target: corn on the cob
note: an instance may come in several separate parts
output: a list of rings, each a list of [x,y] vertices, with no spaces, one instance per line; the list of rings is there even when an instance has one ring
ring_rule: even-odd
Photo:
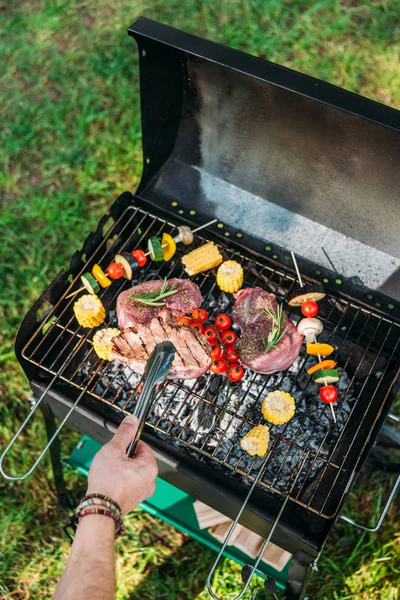
[[[222,291],[231,293],[235,293],[242,287],[243,281],[243,269],[240,264],[235,261],[228,260],[222,263],[218,268],[216,280],[218,285]]]
[[[267,452],[269,441],[269,430],[268,426],[264,425],[258,425],[251,430],[243,437],[241,441],[241,445],[242,449],[246,451],[251,456],[257,455],[260,456],[264,456]]]
[[[106,360],[110,360],[110,353],[112,349],[112,339],[120,333],[118,329],[114,328],[107,328],[97,331],[93,338],[93,346],[96,353],[100,358]]]
[[[223,260],[223,258],[218,249],[212,241],[187,254],[182,257],[182,262],[188,275],[193,276],[204,271],[211,269],[220,265]]]
[[[276,390],[269,393],[262,402],[262,406],[261,408],[264,419],[273,424],[277,425],[281,425],[289,421],[293,416],[296,410],[294,398],[289,393],[278,390]]]
[[[74,312],[79,324],[83,327],[96,327],[104,322],[106,315],[104,307],[100,299],[95,295],[91,294],[87,294],[80,297],[75,303],[73,307]]]

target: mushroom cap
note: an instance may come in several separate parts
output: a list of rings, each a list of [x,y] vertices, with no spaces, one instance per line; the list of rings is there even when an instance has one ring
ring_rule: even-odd
[[[297,327],[299,335],[305,335],[313,333],[318,336],[323,330],[323,325],[321,321],[317,318],[305,318],[301,319]]]

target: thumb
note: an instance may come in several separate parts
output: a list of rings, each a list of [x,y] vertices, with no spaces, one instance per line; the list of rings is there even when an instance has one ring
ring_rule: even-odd
[[[110,444],[116,447],[125,452],[128,446],[132,440],[136,433],[138,428],[138,421],[137,417],[132,415],[128,415],[121,423],[119,427],[114,436],[110,442]]]

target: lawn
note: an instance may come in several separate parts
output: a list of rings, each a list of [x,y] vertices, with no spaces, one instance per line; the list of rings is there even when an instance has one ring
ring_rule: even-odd
[[[0,262],[3,284],[0,288],[0,389],[2,398],[0,426],[1,446],[9,438],[28,410],[29,388],[13,354],[13,340],[21,319],[34,300],[72,254],[119,193],[137,187],[141,171],[141,146],[137,62],[133,40],[126,36],[126,28],[141,14],[335,83],[400,109],[400,13],[396,2],[379,0],[362,3],[355,0],[308,2],[301,0],[179,0],[96,0],[13,0],[2,4],[0,50],[1,63],[0,180]],[[11,484],[0,481],[1,522],[0,527],[0,598],[7,600],[43,599],[51,597],[68,555],[68,543],[61,529],[67,517],[58,509],[47,459],[28,481]],[[119,544],[117,599],[191,599],[200,594],[214,553],[139,510],[128,519],[128,534]],[[400,531],[398,508],[393,506],[379,534],[361,533],[345,523],[337,525],[307,589],[312,600],[332,599],[393,600],[399,597]],[[348,513],[363,519],[376,515],[387,484],[377,475],[368,475],[358,484],[346,509]],[[26,466],[44,441],[44,428],[39,418],[21,441],[18,465]],[[221,595],[233,590],[239,581],[239,568],[227,560],[220,570],[218,588]],[[78,437],[68,429],[61,435],[66,452],[72,448]],[[84,487],[84,481],[74,473],[67,474],[70,487]]]

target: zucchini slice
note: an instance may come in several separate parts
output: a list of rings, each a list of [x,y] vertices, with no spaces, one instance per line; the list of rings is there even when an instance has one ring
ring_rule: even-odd
[[[130,254],[125,252],[115,256],[115,262],[123,267],[123,277],[128,280],[131,280],[133,276],[133,271],[138,268],[138,263],[134,257]]]
[[[160,238],[156,237],[153,237],[148,240],[148,249],[150,254],[150,258],[155,261],[158,262],[164,261],[164,255]]]
[[[307,301],[311,300],[317,302],[323,299],[326,295],[322,284],[318,283],[307,283],[301,287],[296,285],[293,291],[289,294],[288,299],[288,304],[293,307],[297,307],[302,305]]]
[[[100,290],[101,289],[99,284],[95,278],[91,273],[88,272],[83,275],[80,278],[83,285],[87,291],[91,294],[97,294]]]
[[[328,384],[337,382],[339,379],[339,374],[337,369],[331,369],[329,370],[320,370],[315,373],[314,374],[313,379],[314,377],[314,382],[322,384]]]

